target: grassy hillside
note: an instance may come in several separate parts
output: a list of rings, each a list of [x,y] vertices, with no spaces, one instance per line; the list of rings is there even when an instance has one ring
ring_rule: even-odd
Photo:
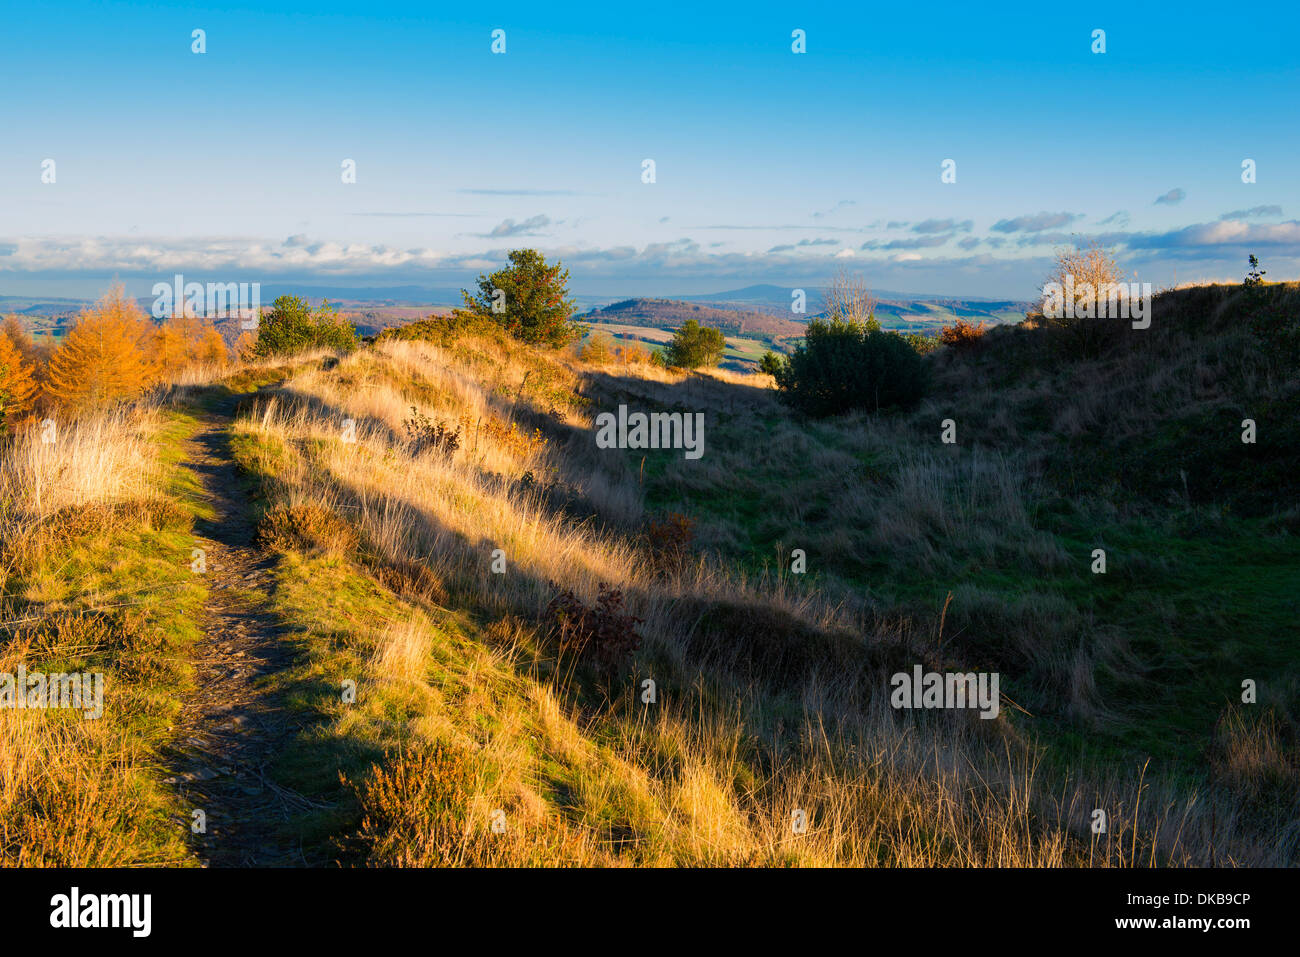
[[[635,298],[594,309],[577,318],[591,325],[592,334],[607,333],[617,340],[659,348],[671,338],[671,334],[689,318],[723,331],[728,345],[722,366],[735,371],[754,372],[766,350],[788,354],[803,337],[807,319],[821,308],[817,290],[810,290],[809,314],[790,314],[788,292],[774,287],[757,287],[786,297],[776,305],[758,303],[762,308],[747,308],[742,304],[709,304],[678,300]],[[960,320],[989,326],[1019,322],[1024,318],[1029,304],[1010,301],[924,300],[881,300],[875,302],[875,316],[883,328],[917,334],[936,336],[941,328]]]
[[[623,343],[638,343],[658,352],[672,337],[673,332],[689,319],[723,331],[726,340],[723,367],[739,371],[754,371],[763,354],[768,350],[789,351],[791,341],[803,337],[805,324],[768,312],[705,305],[676,300],[639,298],[626,300],[592,310],[577,318],[590,326],[591,335],[604,333]]]
[[[5,453],[0,481],[4,655],[33,667],[85,661],[109,671],[105,721],[91,727],[60,712],[0,712],[0,860],[40,863],[259,863],[413,865],[959,865],[1294,864],[1300,862],[1300,651],[1296,644],[1300,376],[1238,321],[1236,289],[1206,287],[1161,296],[1149,331],[1115,327],[1099,357],[1070,359],[1029,326],[993,330],[969,350],[932,353],[932,397],[910,412],[806,422],[778,402],[767,377],[724,371],[685,375],[640,364],[595,366],[512,342],[495,331],[424,322],[418,339],[390,335],[349,356],[316,355],[200,375],[106,420],[80,422],[54,447],[29,436]],[[963,710],[901,711],[889,707],[889,676],[913,668],[999,671],[1004,702],[993,721]],[[704,413],[705,455],[596,448],[594,416],[619,406]],[[199,690],[245,649],[259,661],[226,710]],[[236,730],[208,736],[185,716],[218,714]],[[218,556],[213,574],[190,571],[196,541]],[[201,805],[214,826],[195,835],[190,812]],[[1257,420],[1258,444],[1242,445],[1240,421]],[[1239,703],[1245,678],[1258,682],[1259,704]],[[955,420],[957,444],[940,441],[942,420]],[[1096,547],[1107,550],[1106,574],[1090,571]],[[807,573],[791,572],[794,548],[806,552]],[[1289,309],[1300,293],[1272,288]]]
[[[673,337],[673,330],[608,323],[591,325],[582,342],[588,343],[595,337],[608,335],[616,346],[630,347],[640,346],[661,353]],[[763,354],[770,349],[782,349],[782,344],[762,340],[726,335],[724,339],[725,346],[720,364],[725,369],[744,372],[756,371]]]
[[[928,300],[899,300],[883,299],[876,303],[875,315],[884,328],[905,332],[935,334],[943,325],[951,325],[959,319],[976,324],[996,325],[1021,322],[1030,307],[1030,303],[1010,301]]]
[[[702,325],[715,327],[729,333],[773,340],[803,334],[803,324],[787,315],[783,316],[765,312],[704,305],[674,300],[638,298],[618,302],[593,310],[578,317],[579,321],[593,323],[611,323],[674,330],[690,319],[694,319]]]

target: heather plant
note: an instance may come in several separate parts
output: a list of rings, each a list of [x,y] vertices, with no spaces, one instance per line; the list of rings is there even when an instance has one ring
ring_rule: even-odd
[[[688,555],[695,531],[695,521],[688,516],[677,512],[669,512],[661,517],[652,519],[647,523],[644,537],[653,562],[662,571],[671,571],[679,569]]]
[[[959,349],[969,349],[978,346],[988,327],[983,322],[977,325],[959,318],[950,326],[946,325],[941,328],[938,338],[939,342],[943,345]]]
[[[460,447],[462,427],[459,423],[454,430],[441,421],[435,421],[412,406],[410,417],[402,422],[414,455],[428,450],[432,450],[450,459]]]
[[[560,589],[551,582],[557,593],[547,605],[546,616],[550,623],[561,654],[572,653],[582,660],[592,663],[600,673],[610,675],[626,664],[642,641],[634,628],[644,620],[624,612],[624,596],[621,590],[599,583],[597,600],[594,606],[587,605],[569,588]]]

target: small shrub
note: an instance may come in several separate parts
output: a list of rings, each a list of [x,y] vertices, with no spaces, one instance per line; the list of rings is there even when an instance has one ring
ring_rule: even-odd
[[[973,324],[959,317],[951,327],[946,325],[941,328],[938,339],[941,344],[947,346],[958,349],[970,349],[979,345],[988,326],[982,322],[978,325]]]
[[[631,343],[615,349],[619,359],[625,364],[631,365],[649,363],[653,354],[650,350],[638,343]]]
[[[454,431],[444,423],[432,420],[412,406],[410,418],[404,420],[403,425],[412,448],[412,454],[417,455],[427,450],[434,450],[449,460],[460,447],[462,426],[458,424]]]
[[[900,332],[899,335],[920,355],[927,355],[940,347],[941,342],[938,336],[924,334]]]
[[[613,338],[606,332],[596,332],[588,340],[580,351],[580,357],[583,362],[594,364],[603,364],[608,363],[613,359],[615,348]]]
[[[1259,261],[1255,255],[1251,254],[1248,259],[1250,268],[1247,276],[1243,282],[1243,286],[1248,289],[1254,289],[1263,286],[1263,276],[1267,274],[1266,271],[1261,269]]]
[[[777,376],[784,366],[784,359],[772,350],[765,352],[760,361],[759,366],[760,371],[773,376]]]
[[[326,301],[318,310],[313,310],[304,299],[294,296],[279,296],[268,313],[258,319],[257,338],[249,350],[253,357],[294,354],[313,348],[325,348],[347,351],[357,349],[358,343],[354,327],[338,315],[337,310]]]
[[[377,582],[397,594],[406,597],[415,597],[434,601],[440,604],[449,598],[441,578],[424,563],[395,558],[382,561],[376,560],[370,563],[371,570]]]
[[[368,865],[380,867],[419,867],[464,865],[471,851],[466,814],[475,793],[475,771],[467,752],[439,743],[390,755],[383,765],[375,764],[365,778],[353,785],[363,818],[358,837]]]
[[[1271,288],[1265,285],[1263,278],[1267,271],[1261,269],[1257,257],[1252,254],[1249,259],[1250,270],[1243,282],[1244,306],[1252,331],[1267,344],[1273,352],[1284,359],[1293,360],[1300,358],[1300,315],[1286,299],[1284,287],[1275,285]]]
[[[314,346],[350,353],[358,348],[359,342],[354,326],[338,314],[337,308],[325,301],[320,309],[315,312]]]
[[[644,621],[623,611],[623,593],[600,582],[598,598],[595,607],[587,606],[570,588],[559,591],[547,605],[546,615],[558,640],[561,655],[571,652],[593,665],[604,674],[613,674],[628,661],[639,646],[641,639],[634,627]],[[552,582],[552,588],[559,588]]]
[[[897,333],[883,331],[872,324],[850,320],[817,318],[810,321],[805,339],[787,359],[775,378],[783,400],[805,414],[817,417],[835,415],[858,409],[874,411],[893,406],[913,406],[924,394],[927,382],[926,370],[920,355]]]
[[[652,547],[677,549],[688,548],[693,538],[695,522],[691,517],[675,512],[668,512],[663,519],[652,519],[647,528],[647,537]]]
[[[664,359],[668,365],[681,368],[696,368],[702,366],[716,366],[721,359],[725,348],[725,338],[719,329],[708,327],[701,327],[697,320],[688,319],[677,331],[665,349]]]
[[[477,421],[473,426],[477,434],[484,435],[516,457],[528,459],[545,449],[548,441],[537,427],[530,434],[519,428],[518,423],[512,420],[507,424],[490,415]],[[467,434],[470,430],[470,419],[466,417],[461,419],[461,426]]]
[[[255,543],[262,548],[275,551],[293,550],[337,554],[354,552],[359,544],[359,536],[348,523],[330,509],[314,504],[285,505],[277,506],[266,513],[258,524],[255,535]]]
[[[690,548],[694,535],[695,523],[692,518],[676,512],[669,512],[661,519],[652,519],[648,524],[645,531],[645,538],[648,550],[655,565],[660,571],[670,571],[680,567],[689,553]]]
[[[434,315],[402,325],[381,330],[375,337],[375,344],[381,344],[387,341],[425,341],[444,348],[453,347],[462,337],[481,337],[497,342],[506,342],[507,336],[499,325],[485,318],[464,311],[445,316]]]

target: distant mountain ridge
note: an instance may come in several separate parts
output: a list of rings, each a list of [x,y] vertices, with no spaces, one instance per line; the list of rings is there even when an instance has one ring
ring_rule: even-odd
[[[672,297],[683,301],[724,305],[764,311],[772,311],[784,314],[790,310],[794,290],[800,287],[804,290],[810,314],[819,311],[827,287],[815,285],[792,286],[780,286],[769,284],[759,284],[733,290],[703,295],[684,295]],[[919,294],[880,289],[869,289],[870,294],[879,301],[894,304],[924,302],[946,304],[960,304],[964,308],[980,311],[1001,311],[1023,305],[1027,308],[1031,304],[1017,300],[943,294]]]
[[[701,297],[686,299],[631,298],[593,309],[576,317],[580,322],[614,324],[673,330],[692,317],[704,325],[713,326],[733,335],[773,340],[803,336],[807,320],[823,313],[822,291],[811,289],[807,291],[806,314],[791,313],[788,300],[781,312],[770,306],[771,300],[717,300]],[[904,300],[881,298],[876,303],[875,316],[884,328],[915,332],[934,331],[938,326],[962,319],[976,323],[1001,324],[1020,321],[1032,304],[1010,300],[974,300],[947,298]]]

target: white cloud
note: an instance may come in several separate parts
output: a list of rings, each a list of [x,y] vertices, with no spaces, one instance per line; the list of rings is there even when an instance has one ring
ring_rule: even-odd
[[[490,238],[501,238],[517,236],[536,235],[538,231],[553,224],[548,216],[539,214],[517,223],[512,219],[507,219],[501,222],[488,233],[480,235]]]

